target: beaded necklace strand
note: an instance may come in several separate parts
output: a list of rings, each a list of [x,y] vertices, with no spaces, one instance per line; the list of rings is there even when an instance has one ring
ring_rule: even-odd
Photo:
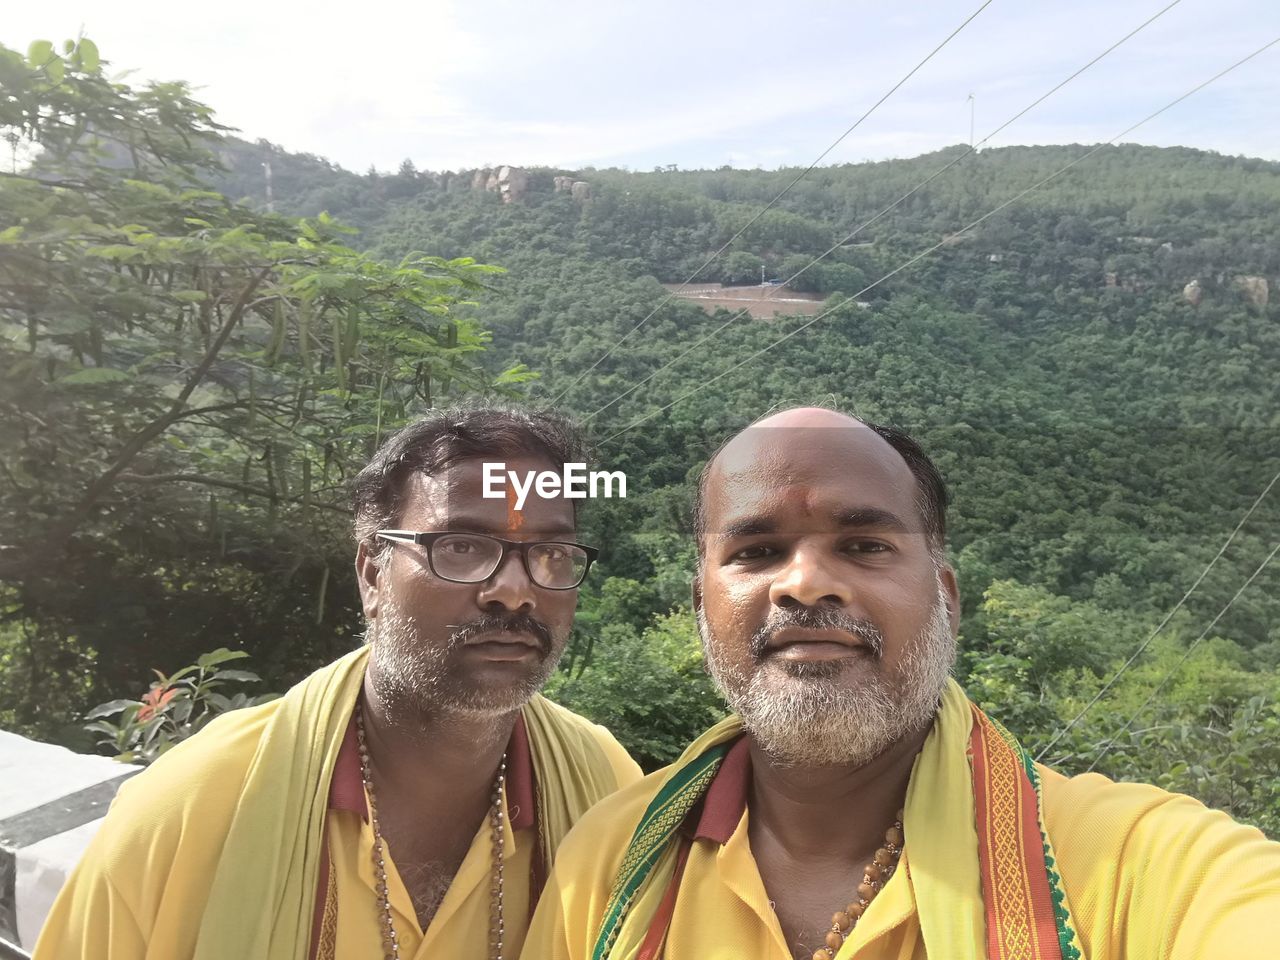
[[[383,960],[400,960],[400,948],[391,910],[384,849],[385,843],[381,833],[370,761],[366,740],[362,705],[358,703],[355,714],[362,778],[369,802],[369,819],[374,838],[372,854],[383,956]],[[504,826],[503,791],[507,758],[504,752],[493,784],[489,814],[492,849],[492,873],[490,891],[489,957],[493,960],[503,960],[505,931],[503,895],[504,873]]]
[[[904,842],[903,824],[904,812],[899,809],[894,824],[885,832],[885,842],[875,853],[873,859],[864,869],[864,877],[857,889],[857,898],[849,903],[844,909],[833,914],[831,925],[825,937],[825,947],[815,950],[812,960],[833,960],[839,950],[871,903],[897,868]]]

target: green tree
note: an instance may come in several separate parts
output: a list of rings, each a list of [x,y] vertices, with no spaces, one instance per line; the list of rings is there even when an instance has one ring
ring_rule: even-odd
[[[489,375],[475,361],[490,339],[475,322],[454,315],[463,299],[483,289],[495,268],[414,253],[388,266],[344,245],[347,230],[324,214],[308,221],[260,213],[207,189],[223,127],[176,82],[137,89],[106,79],[94,44],[83,39],[56,52],[49,43],[35,42],[26,56],[0,47],[0,124],[36,156],[27,168],[0,176],[0,459],[4,540],[0,561],[10,621],[31,624],[43,635],[78,638],[78,649],[99,657],[105,676],[138,675],[141,650],[183,640],[157,637],[157,619],[134,610],[157,580],[172,594],[203,592],[229,597],[246,588],[245,573],[280,575],[306,565],[312,572],[314,620],[324,622],[329,571],[344,552],[344,482],[382,436],[440,397],[502,388],[526,376],[518,367]],[[50,691],[33,690],[28,696],[34,711]]]
[[[725,255],[721,271],[722,282],[729,285],[759,284],[761,275],[761,258],[756,255],[741,251],[736,251]]]
[[[577,670],[562,670],[554,676],[546,691],[549,697],[607,726],[647,771],[676,759],[691,739],[725,715],[725,707],[704,668],[701,648],[693,615],[683,610],[655,618],[642,632],[624,624],[605,624],[590,661]]]

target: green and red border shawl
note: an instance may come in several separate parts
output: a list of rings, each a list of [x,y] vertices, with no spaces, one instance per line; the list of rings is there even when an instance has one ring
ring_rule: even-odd
[[[979,862],[986,927],[986,960],[1085,960],[1079,939],[1073,928],[1041,815],[1040,780],[1031,757],[1005,728],[971,703],[973,719],[968,748],[975,803]],[[660,858],[674,841],[682,823],[710,786],[730,745],[721,742],[680,767],[655,795],[634,831],[613,886],[590,960],[630,960],[612,956],[615,942],[633,904]]]
[[[968,750],[972,774],[989,960],[1081,960],[1083,953],[1065,907],[1065,899],[1041,820],[1040,781],[1032,757],[1002,725],[971,704],[974,715]]]

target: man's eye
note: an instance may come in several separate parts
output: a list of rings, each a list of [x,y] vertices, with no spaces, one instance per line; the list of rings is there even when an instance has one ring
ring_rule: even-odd
[[[444,541],[440,546],[447,552],[459,555],[465,555],[471,553],[476,549],[476,545],[470,541],[452,539]]]
[[[857,540],[845,546],[847,552],[858,554],[873,554],[889,552],[892,548],[884,542],[871,540]]]
[[[770,547],[766,545],[753,545],[737,551],[730,557],[730,562],[746,562],[763,559],[773,555],[775,551]]]

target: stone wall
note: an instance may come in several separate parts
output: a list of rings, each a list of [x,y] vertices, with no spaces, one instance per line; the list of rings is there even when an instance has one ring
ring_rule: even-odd
[[[56,895],[102,820],[120,784],[141,769],[98,756],[88,756],[0,731],[0,831],[0,960],[22,956],[14,947],[30,952]]]

